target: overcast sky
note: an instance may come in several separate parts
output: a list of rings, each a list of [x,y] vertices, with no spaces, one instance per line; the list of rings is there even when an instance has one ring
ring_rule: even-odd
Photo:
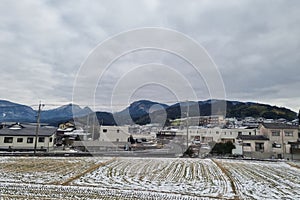
[[[1,0],[0,9],[0,64],[1,68],[0,79],[0,98],[24,104],[31,105],[37,104],[41,99],[44,104],[62,105],[72,101],[73,87],[81,65],[97,45],[112,36],[128,30],[145,27],[159,27],[175,30],[190,37],[202,45],[216,65],[223,80],[227,99],[234,100],[259,102],[288,107],[298,112],[300,106],[300,14],[300,0],[283,0],[215,1],[211,0],[203,1],[194,1],[154,0],[144,1],[138,0],[78,1],[56,0],[58,1]],[[133,53],[118,60],[105,75],[102,83],[95,90],[97,109],[107,110],[106,104],[111,97],[111,91],[121,83],[126,94],[126,84],[135,79],[143,80],[151,75],[158,77],[154,71],[163,66],[170,66],[161,70],[168,81],[168,75],[176,72],[183,76],[196,91],[199,100],[210,99],[210,95],[203,79],[190,70],[187,63],[170,53],[152,50]],[[135,91],[130,91],[130,98],[119,102],[119,106],[126,107],[127,103],[139,99],[147,99],[171,103],[176,101],[177,92],[185,91],[183,83],[181,91],[173,91],[169,88],[159,84],[139,84]],[[141,72],[132,68],[140,65],[145,65]],[[157,63],[162,65],[146,66],[147,63]],[[179,84],[175,87],[181,87],[177,79],[169,81]],[[84,106],[84,101],[74,102]],[[124,78],[127,73],[132,75]],[[173,72],[169,67],[174,67]]]

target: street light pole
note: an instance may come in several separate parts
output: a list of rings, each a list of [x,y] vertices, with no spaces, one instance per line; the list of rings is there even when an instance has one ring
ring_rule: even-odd
[[[41,109],[42,105],[40,101],[37,115],[37,120],[36,131],[35,135],[34,150],[34,155],[36,155],[37,145],[38,135],[40,123],[40,117]]]

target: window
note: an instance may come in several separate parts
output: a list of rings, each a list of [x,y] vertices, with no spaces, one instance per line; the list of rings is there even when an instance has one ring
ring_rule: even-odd
[[[219,131],[216,131],[216,134],[219,134]]]
[[[208,143],[213,141],[213,137],[204,137],[202,138],[204,143]]]
[[[281,148],[281,144],[273,143],[272,146],[274,148]]]
[[[119,131],[121,130],[117,129],[117,133],[121,132]]]
[[[243,143],[243,146],[247,147],[251,147],[251,143]]]
[[[33,137],[29,137],[28,139],[27,137],[27,143],[33,143]]]
[[[53,140],[53,138],[51,136],[49,139],[50,144]]]
[[[107,129],[103,129],[103,132],[106,133],[107,131]]]
[[[285,131],[285,136],[289,137],[293,137],[293,132],[291,131]]]
[[[278,131],[272,131],[272,136],[280,136],[280,132]]]
[[[45,138],[43,137],[39,137],[38,140],[39,143],[43,143],[45,140]]]
[[[4,137],[4,143],[13,143],[13,137]]]
[[[20,143],[22,143],[23,142],[23,138],[17,138],[17,142]]]
[[[255,151],[258,151],[263,152],[264,150],[264,143],[255,143]]]

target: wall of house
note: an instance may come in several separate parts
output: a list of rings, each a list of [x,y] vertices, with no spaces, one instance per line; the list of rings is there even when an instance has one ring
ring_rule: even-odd
[[[260,159],[268,159],[275,158],[272,153],[266,152],[244,152],[244,156],[245,158]]]
[[[130,136],[130,132],[129,134],[128,127],[126,126],[101,126],[100,128],[100,132],[99,141],[112,142],[127,142],[127,141]]]
[[[298,139],[298,130],[296,129],[270,129],[266,128],[263,126],[261,126],[259,131],[261,135],[264,135],[269,138],[270,141],[269,142],[272,149],[272,152],[274,152],[274,154],[285,154],[283,153],[289,154],[290,152],[290,147],[292,147],[288,144],[289,140],[291,142],[296,142]],[[278,136],[274,136],[272,133],[274,132],[278,132]],[[292,133],[292,135],[286,134],[288,133]]]
[[[289,146],[286,147],[288,148],[285,153],[283,153],[281,148],[273,148],[273,147],[270,141],[262,141],[248,140],[244,140],[243,142],[244,144],[247,143],[251,145],[252,146],[243,146],[243,155],[246,157],[248,157],[260,159],[270,159],[272,158],[277,159],[279,158],[293,160],[300,160],[300,154],[291,154]],[[256,151],[255,147],[255,143],[257,142],[264,142],[264,151]]]
[[[230,141],[234,143],[238,135],[256,135],[256,129],[230,129],[212,128],[211,128],[189,127],[189,140],[193,141],[194,140],[198,140],[199,137],[201,139],[200,140],[204,142],[208,140],[212,140],[216,142],[225,142]],[[184,129],[179,131],[176,135],[186,135],[187,131],[188,130]]]
[[[243,152],[245,153],[249,152],[253,152],[270,153],[272,152],[269,144],[269,141],[263,140],[243,140]],[[256,147],[256,143],[263,143],[263,152],[262,150],[258,151],[257,151]]]
[[[17,149],[34,149],[35,141],[35,136],[0,136],[0,148],[3,149],[10,149],[8,148]],[[43,148],[49,150],[53,149],[54,145],[54,135],[53,135],[49,137],[44,137],[44,142],[37,142],[37,148],[39,149]],[[8,138],[12,138],[12,141],[9,141],[8,143]],[[6,139],[6,143],[5,141]]]

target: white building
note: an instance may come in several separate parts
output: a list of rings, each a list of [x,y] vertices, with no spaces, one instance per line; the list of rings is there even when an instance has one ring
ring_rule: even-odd
[[[100,128],[100,132],[99,141],[106,142],[127,142],[130,135],[132,135],[134,139],[141,139],[143,138],[147,140],[155,140],[156,138],[156,134],[152,133],[148,133],[142,134],[144,133],[139,133],[131,134],[129,131],[129,126],[101,126]]]
[[[36,126],[28,125],[15,124],[8,127],[3,127],[0,131],[0,150],[12,150],[29,151],[34,150],[36,135]],[[37,150],[40,151],[40,150],[47,151],[52,150],[54,146],[55,135],[56,133],[56,128],[54,127],[39,127],[38,135],[37,140]]]
[[[236,138],[240,135],[256,135],[257,131],[256,129],[239,128],[231,129],[223,129],[218,127],[212,128],[206,128],[195,126],[191,127],[189,127],[188,132],[188,137],[190,141],[199,141],[202,143],[206,143],[214,141],[215,142],[225,142],[230,141],[235,144]],[[176,136],[182,136],[186,137],[187,133],[187,129],[185,128],[176,132]]]
[[[212,127],[221,126],[225,125],[226,121],[224,116],[222,115],[211,115],[209,116],[201,116],[189,117],[188,120],[188,124],[191,126],[205,126]],[[175,126],[176,125],[180,125],[178,124],[185,125],[186,125],[187,121],[186,123],[187,118],[180,118],[182,119],[173,120]]]
[[[130,136],[130,134],[128,130],[128,126],[101,126],[100,128],[100,132],[99,141],[106,142],[127,142],[127,141]]]

